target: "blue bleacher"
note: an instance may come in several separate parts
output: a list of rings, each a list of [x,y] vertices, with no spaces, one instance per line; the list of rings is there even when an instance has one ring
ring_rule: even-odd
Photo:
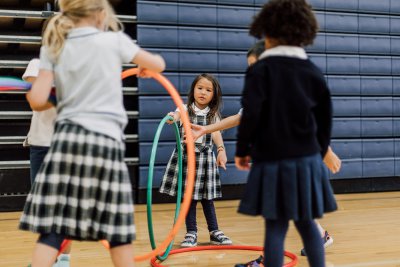
[[[390,11],[390,3],[394,1],[392,0],[382,0],[378,1],[374,0],[359,0],[359,4],[358,9],[360,12],[364,12],[383,13],[389,13]]]
[[[400,81],[400,41],[400,1],[388,0],[309,0],[310,4],[314,7],[320,30],[313,45],[307,48],[308,56],[324,73],[332,95],[334,114],[332,148],[343,159],[342,170],[337,174],[331,175],[331,179],[346,179],[400,175],[400,140],[396,139],[400,130]],[[236,114],[240,106],[240,97],[243,87],[245,71],[247,67],[246,56],[247,49],[256,41],[246,33],[253,16],[267,0],[223,0],[145,1],[139,0],[138,5],[138,43],[154,52],[160,52],[167,60],[167,70],[165,74],[177,88],[182,96],[186,96],[194,77],[200,73],[205,72],[214,74],[220,81],[224,98],[223,116]],[[161,86],[152,80],[138,79],[140,113],[139,128],[141,176],[145,177],[146,169],[145,165],[149,154],[153,135],[163,115],[175,106]],[[157,164],[160,172],[164,170],[174,144],[175,137],[171,130],[166,128],[161,137]],[[233,160],[237,127],[223,132],[224,139],[227,149],[229,163]],[[226,177],[228,184],[238,181],[244,183],[244,179],[230,178],[236,175],[245,177],[231,165],[229,171],[230,175]]]

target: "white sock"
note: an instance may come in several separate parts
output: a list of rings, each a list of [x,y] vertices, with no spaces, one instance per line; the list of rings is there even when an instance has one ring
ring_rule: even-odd
[[[60,254],[57,258],[57,260],[60,260],[62,258],[66,259],[67,258],[70,262],[70,256],[71,258],[70,254],[65,254],[64,253]]]

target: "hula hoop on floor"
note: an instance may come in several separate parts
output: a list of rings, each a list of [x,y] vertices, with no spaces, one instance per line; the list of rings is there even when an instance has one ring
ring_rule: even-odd
[[[158,144],[161,132],[167,120],[173,120],[172,116],[166,115],[160,123],[158,127],[154,138],[152,147],[150,160],[149,165],[149,169],[147,187],[147,211],[148,227],[149,237],[152,249],[155,249],[156,247],[154,236],[152,214],[152,195],[153,175],[155,159]],[[178,217],[180,208],[182,192],[182,157],[181,140],[178,126],[175,121],[173,124],[176,140],[176,144],[178,155],[178,182],[176,205],[174,219],[174,224]],[[157,255],[156,258],[161,261],[167,259],[173,245],[173,240],[172,240],[163,255]]]
[[[186,189],[181,206],[181,211],[172,229],[164,241],[157,247],[149,253],[133,257],[135,262],[143,261],[162,253],[174,238],[177,233],[184,222],[191,202],[194,184],[195,170],[195,163],[194,142],[186,142],[187,150],[187,155],[188,159],[187,166]],[[162,75],[153,71],[145,70],[144,74],[153,78],[163,85],[172,98],[175,104],[181,112],[181,118],[185,132],[187,136],[188,140],[193,140],[189,117],[183,105],[183,102],[179,94],[173,85]],[[138,68],[133,68],[122,72],[122,79],[138,74]],[[60,253],[64,250],[71,241],[69,240],[63,243],[59,252]],[[109,244],[105,239],[100,242],[109,250]]]
[[[189,248],[183,248],[172,250],[170,253],[170,255],[183,253],[196,251],[215,250],[242,250],[259,251],[263,251],[264,249],[263,247],[257,246],[251,246],[237,245],[229,246],[217,245],[215,246],[201,246]],[[290,252],[284,250],[284,254],[287,258],[288,256],[291,260],[291,261],[283,265],[283,267],[293,267],[297,265],[298,261],[298,259],[296,255]],[[155,257],[153,257],[150,262],[152,267],[167,267],[164,265],[162,265],[158,263]]]

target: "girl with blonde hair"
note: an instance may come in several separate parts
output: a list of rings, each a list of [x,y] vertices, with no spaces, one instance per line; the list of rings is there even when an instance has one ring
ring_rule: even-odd
[[[120,24],[107,0],[59,0],[61,13],[51,19],[44,36],[44,44],[41,49],[39,74],[27,96],[31,108],[35,111],[45,109],[53,82],[56,86],[57,104],[57,116],[50,148],[38,173],[35,182],[27,199],[20,221],[20,229],[27,230],[40,234],[33,254],[32,267],[50,267],[54,262],[63,239],[95,241],[100,240],[107,240],[111,247],[110,253],[114,266],[133,266],[133,251],[131,243],[135,238],[135,226],[133,220],[133,206],[131,185],[127,168],[124,160],[125,148],[123,140],[124,129],[127,123],[127,116],[123,104],[122,83],[120,77],[123,63],[131,62],[139,65],[143,76],[143,68],[159,72],[165,69],[165,62],[161,57],[144,51],[120,30]]]

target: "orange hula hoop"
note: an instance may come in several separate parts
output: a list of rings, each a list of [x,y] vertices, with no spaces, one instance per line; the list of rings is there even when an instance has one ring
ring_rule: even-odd
[[[186,142],[188,156],[187,171],[187,183],[181,206],[181,210],[177,219],[176,222],[164,241],[152,251],[146,254],[135,256],[133,260],[136,262],[144,261],[162,253],[173,239],[184,222],[191,202],[194,185],[195,171],[195,163],[194,142]],[[192,140],[193,138],[189,116],[185,110],[182,99],[172,83],[161,74],[148,70],[144,70],[144,74],[158,81],[166,89],[181,112],[181,118],[188,140]],[[137,75],[139,72],[138,68],[131,68],[122,72],[122,79],[132,76]],[[71,241],[67,240],[63,242],[59,252],[60,253],[66,248]],[[105,239],[100,242],[109,250],[109,244]]]

